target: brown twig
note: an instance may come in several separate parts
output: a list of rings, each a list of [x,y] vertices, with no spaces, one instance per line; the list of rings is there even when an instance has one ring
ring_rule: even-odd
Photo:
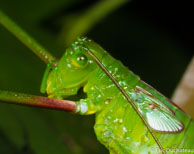
[[[193,57],[189,65],[184,74],[173,95],[172,100],[179,106],[187,113],[193,117],[194,117],[194,57]]]

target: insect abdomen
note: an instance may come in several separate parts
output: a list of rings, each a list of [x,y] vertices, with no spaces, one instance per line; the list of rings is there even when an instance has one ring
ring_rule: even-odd
[[[194,120],[189,116],[185,113],[178,107],[172,102],[163,95],[157,91],[153,88],[142,81],[137,85],[142,87],[150,93],[155,97],[161,101],[169,107],[174,113],[178,120],[182,122],[184,126],[182,130],[178,132],[173,133],[163,132],[157,132],[155,133],[157,137],[162,144],[163,148],[168,149],[170,150],[171,148],[172,150],[179,149],[194,149],[194,144],[192,144],[194,141],[194,133],[192,132],[194,129]]]
[[[95,129],[98,139],[110,149],[114,148],[111,143],[117,140],[117,143],[121,143],[120,147],[123,151],[127,151],[131,148],[131,153],[139,153],[151,150],[150,147],[155,147],[155,150],[159,150],[158,146],[151,135],[147,128],[143,123],[140,118],[137,114],[133,109],[130,104],[115,85],[110,79],[100,68],[98,72],[93,80],[96,88],[102,97],[100,103],[104,104],[104,109],[97,114]],[[107,54],[102,60],[103,64],[106,68],[116,80],[122,88],[128,93],[135,90],[139,86],[147,90],[158,99],[168,105],[170,103],[161,94],[156,91],[152,93],[148,86],[141,81],[140,78],[127,69],[122,63],[116,60]],[[183,148],[188,147],[193,148],[191,144],[194,137],[190,135],[190,133],[193,128],[193,119],[188,125],[190,118],[185,114],[181,111],[178,111],[177,108],[172,105],[168,106],[177,114],[177,118],[181,121],[184,121],[185,128],[183,131],[174,133],[164,132],[158,132],[154,130],[153,131],[159,141],[164,149],[171,148]],[[106,100],[110,100],[107,105]],[[156,153],[156,151],[152,153]],[[188,134],[187,136],[184,135]]]

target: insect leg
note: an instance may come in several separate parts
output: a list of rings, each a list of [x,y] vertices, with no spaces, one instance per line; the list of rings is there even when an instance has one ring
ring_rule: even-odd
[[[95,101],[92,100],[87,98],[88,99],[80,99],[80,101],[76,102],[76,108],[75,113],[77,113],[83,115],[93,114],[97,112],[99,109],[97,105],[96,107]]]
[[[46,91],[47,80],[50,72],[51,70],[56,68],[56,66],[53,66],[53,63],[55,63],[55,61],[50,62],[52,63],[47,64],[47,68],[46,69],[42,80],[41,87],[40,89],[41,93],[45,93]],[[55,85],[56,83],[56,78],[55,80]]]

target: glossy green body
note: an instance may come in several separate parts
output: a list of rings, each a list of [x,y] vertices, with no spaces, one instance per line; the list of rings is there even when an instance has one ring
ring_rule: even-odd
[[[186,153],[190,150],[194,150],[194,120],[175,106],[166,98],[161,94],[145,83],[141,81],[139,77],[133,73],[119,61],[115,59],[94,42],[85,38],[80,38],[74,42],[70,48],[68,48],[65,54],[61,59],[57,67],[54,68],[49,74],[47,82],[47,92],[49,97],[60,98],[64,98],[70,95],[76,95],[79,88],[83,87],[84,91],[87,95],[87,98],[79,100],[77,103],[77,108],[75,112],[84,115],[96,113],[96,122],[94,128],[98,140],[108,148],[111,154],[128,154],[133,153],[135,154],[160,153],[159,148],[149,131],[140,118],[134,110],[131,105],[115,85],[100,67],[96,64],[94,60],[86,51],[89,50],[94,53],[105,67],[119,83],[120,85],[134,102],[137,101],[141,101],[141,99],[135,99],[136,95],[134,91],[137,87],[140,87],[151,94],[153,98],[159,100],[168,106],[171,110],[175,112],[177,118],[183,123],[185,127],[181,132],[173,133],[153,131],[163,148],[165,153],[175,153],[176,150],[188,150]],[[75,54],[79,54],[82,53],[87,57],[88,64],[82,68],[78,66],[72,60]],[[141,95],[141,98],[144,99],[145,95]]]

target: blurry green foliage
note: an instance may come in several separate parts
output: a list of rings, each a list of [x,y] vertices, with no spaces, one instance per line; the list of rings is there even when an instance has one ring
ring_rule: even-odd
[[[121,8],[99,22],[85,34],[95,40],[111,53],[115,57],[120,60],[131,69],[142,77],[146,81],[168,96],[170,96],[181,76],[190,58],[184,48],[176,42],[176,39],[153,26],[152,23],[138,16],[134,10],[130,10],[129,4]],[[14,105],[9,105],[0,103],[0,154],[15,154],[19,153],[40,154],[62,154],[66,153],[71,154],[90,154],[109,153],[97,140],[93,131],[94,120],[94,116],[82,116],[56,111],[18,106]],[[64,45],[59,42],[58,37],[65,23],[63,22],[73,21],[74,16],[70,16],[75,12],[65,11],[75,6],[77,10],[80,9],[78,4],[85,0],[58,0],[54,1],[42,0],[19,0],[15,1],[11,0],[0,0],[0,8],[14,20],[41,44],[59,58],[64,53],[65,49]],[[46,65],[43,63],[11,34],[5,30],[1,25],[0,27],[0,89],[40,95],[39,89],[43,73]],[[88,9],[89,5],[85,8],[82,5],[82,9]],[[56,30],[58,26],[61,28]]]

